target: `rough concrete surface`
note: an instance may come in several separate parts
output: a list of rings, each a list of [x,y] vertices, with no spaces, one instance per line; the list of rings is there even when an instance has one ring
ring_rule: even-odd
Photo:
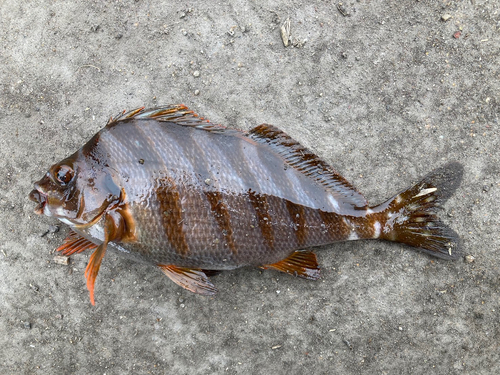
[[[333,1],[146,1],[53,1],[3,0],[0,4],[0,225],[0,374],[324,374],[500,374],[499,237],[500,168],[499,135],[500,92],[499,51],[500,10],[498,0],[433,1],[367,0]],[[462,236],[464,254],[475,257],[451,262],[438,260],[399,244],[372,241],[340,243],[316,249],[322,268],[322,279],[315,283],[269,270],[243,269],[212,277],[220,293],[211,299],[180,289],[157,270],[107,253],[96,282],[96,307],[91,307],[83,275],[90,253],[72,255],[69,265],[53,263],[54,252],[69,230],[63,223],[33,214],[34,204],[26,198],[33,185],[53,163],[74,152],[112,116],[125,109],[182,102],[210,121],[245,130],[264,122],[278,126],[329,162],[375,205],[447,161],[459,160],[465,167],[464,182],[440,215]],[[291,40],[286,48],[281,40],[280,27],[289,17]]]

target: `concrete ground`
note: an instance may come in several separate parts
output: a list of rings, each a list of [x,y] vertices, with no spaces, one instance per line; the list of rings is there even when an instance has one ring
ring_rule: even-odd
[[[500,180],[499,124],[500,102],[500,13],[498,1],[373,0],[327,1],[171,1],[3,0],[0,4],[0,276],[0,373],[10,374],[500,374],[499,238]],[[54,263],[54,251],[69,230],[63,223],[33,214],[34,204],[26,198],[33,185],[53,163],[74,152],[112,116],[125,109],[182,102],[210,121],[245,130],[266,121],[279,127],[316,152],[363,192],[370,202],[377,204],[447,161],[459,160],[465,167],[464,181],[441,215],[463,238],[465,257],[453,262],[438,260],[401,245],[374,241],[339,243],[317,249],[323,277],[316,283],[271,271],[242,269],[212,277],[220,293],[212,298],[195,295],[176,286],[157,270],[107,253],[97,281],[95,307],[90,305],[83,273],[90,253],[73,255],[68,266]],[[289,17],[291,39],[285,48],[279,29]]]

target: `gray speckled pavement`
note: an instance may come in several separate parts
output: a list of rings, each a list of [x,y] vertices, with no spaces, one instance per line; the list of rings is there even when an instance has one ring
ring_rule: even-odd
[[[326,1],[231,1],[231,5],[201,1],[53,1],[3,0],[0,4],[0,276],[0,373],[5,374],[452,374],[500,374],[499,238],[500,184],[499,118],[500,108],[499,36],[500,18],[497,1],[438,1],[354,0],[342,3]],[[75,151],[112,116],[125,109],[181,102],[213,122],[245,130],[264,122],[276,125],[326,159],[374,204],[382,201],[444,163],[456,159],[465,165],[464,181],[441,215],[462,237],[465,258],[452,262],[437,260],[401,245],[374,241],[341,243],[317,249],[323,277],[317,283],[270,271],[243,269],[212,277],[220,293],[212,298],[195,295],[174,285],[159,270],[126,260],[110,252],[105,258],[96,285],[96,307],[91,307],[83,273],[90,253],[72,255],[69,266],[53,263],[54,250],[66,236],[67,227],[49,218],[36,216],[27,195],[50,165]],[[292,42],[285,48],[280,35],[280,25],[289,17]],[[43,235],[55,224],[61,230]]]

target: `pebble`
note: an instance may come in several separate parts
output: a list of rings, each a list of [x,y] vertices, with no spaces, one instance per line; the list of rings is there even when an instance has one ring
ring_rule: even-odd
[[[50,225],[46,231],[42,234],[41,233],[41,237],[45,237],[47,234],[51,233],[51,234],[55,233],[59,231],[59,226],[55,225]]]
[[[194,95],[197,96],[200,94],[200,90],[195,90]]]
[[[68,265],[69,263],[69,257],[65,256],[54,256],[53,261],[54,263],[64,265]]]
[[[467,263],[471,263],[475,261],[475,257],[474,256],[469,254],[470,255],[466,255],[465,258],[465,262]]]
[[[197,70],[193,72],[193,76],[195,77],[199,77],[200,76],[200,72]]]
[[[443,22],[444,21],[445,22],[451,19],[452,17],[452,16],[448,14],[444,14],[441,18]]]
[[[58,227],[60,226],[54,225],[50,225],[48,229],[50,233],[54,233],[58,232],[60,228]]]

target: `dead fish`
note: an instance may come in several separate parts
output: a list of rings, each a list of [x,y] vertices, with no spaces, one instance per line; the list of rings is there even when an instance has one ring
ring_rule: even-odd
[[[157,266],[177,284],[195,293],[212,296],[217,291],[207,276],[217,271],[249,266],[274,269],[308,279],[317,280],[320,274],[316,257],[310,248],[340,241],[367,239],[379,239],[398,242],[415,247],[430,255],[445,259],[456,259],[459,255],[459,238],[455,232],[438,219],[436,211],[460,185],[463,169],[459,163],[453,162],[435,170],[413,186],[399,193],[380,205],[370,206],[364,197],[326,162],[276,127],[265,123],[245,132],[213,124],[195,114],[183,105],[148,109],[140,108],[113,118],[77,152],[51,167],[42,179],[35,184],[29,198],[39,204],[34,212],[56,218],[70,226],[71,232],[58,250],[67,255],[90,249],[94,250],[85,271],[91,303],[94,304],[94,283],[107,248],[112,248],[134,259]]]

